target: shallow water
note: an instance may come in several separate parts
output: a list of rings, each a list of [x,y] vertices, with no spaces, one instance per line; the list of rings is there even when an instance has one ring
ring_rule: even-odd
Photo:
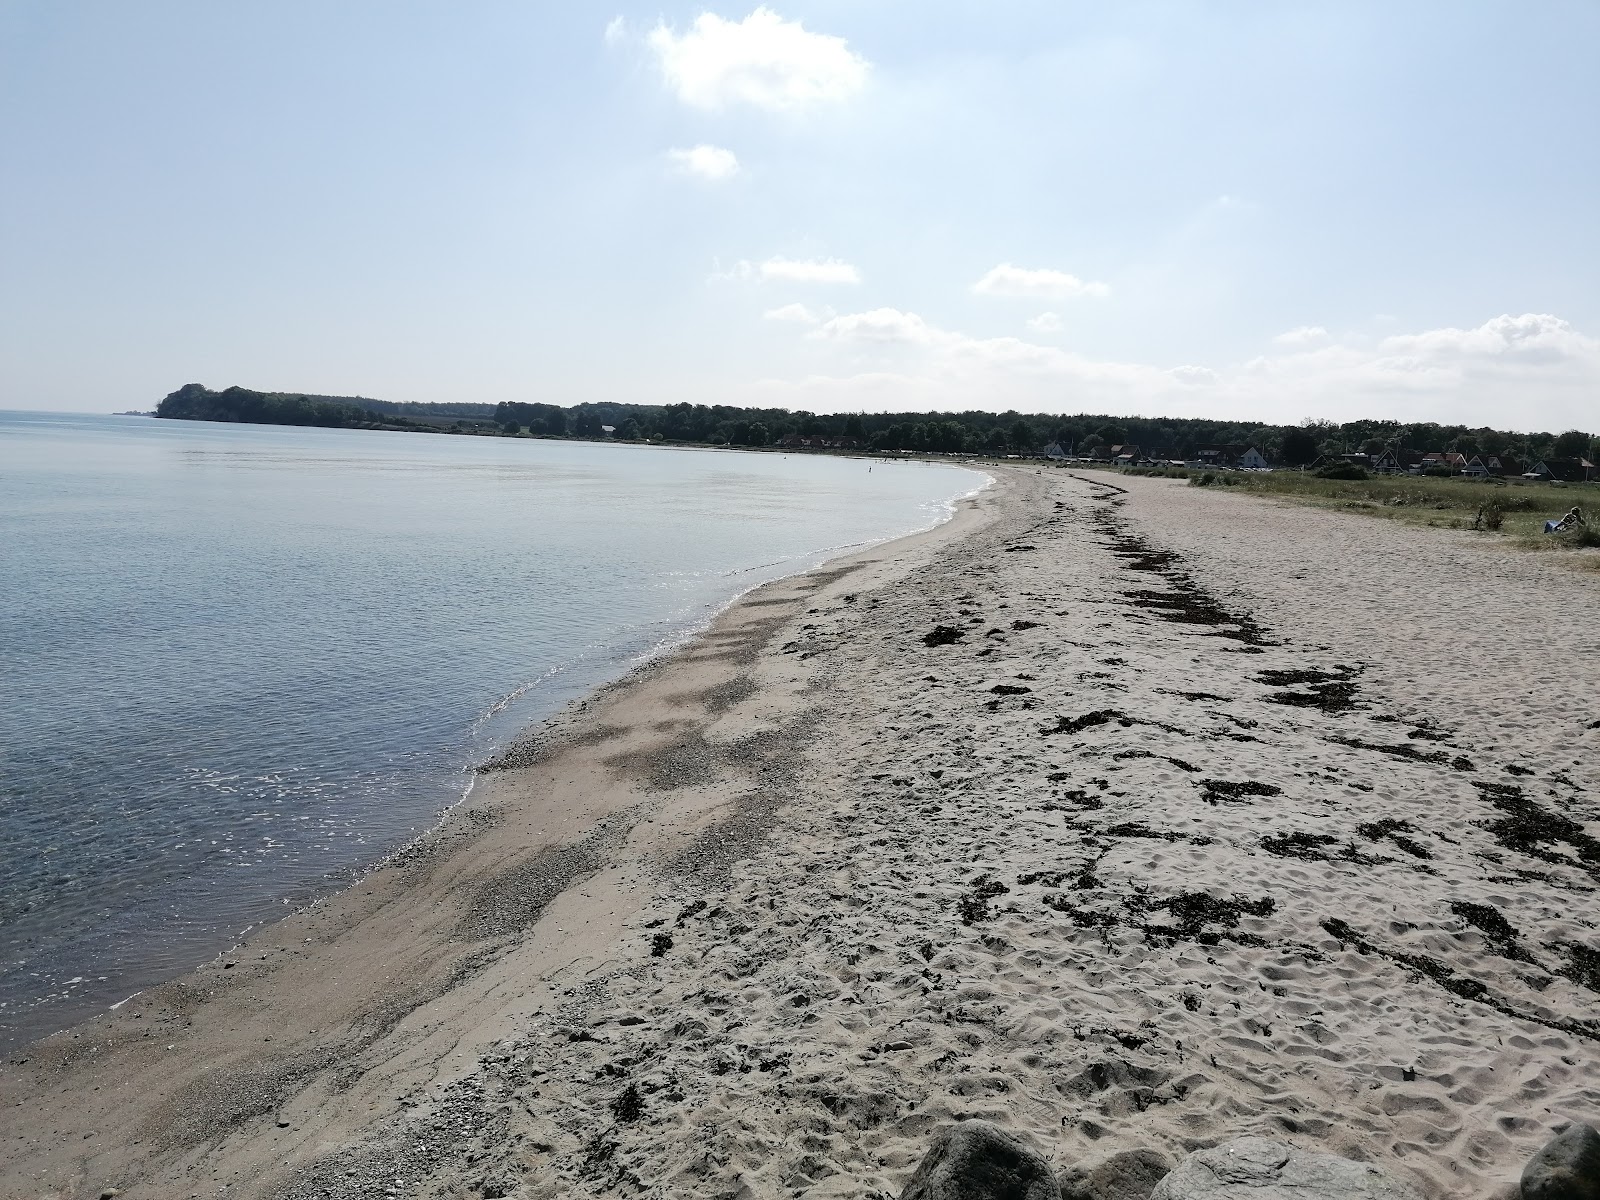
[[[929,526],[983,479],[953,467],[803,456],[0,412],[0,877],[0,1045],[46,1033],[213,955],[251,927],[331,889],[424,829],[463,792],[469,768],[520,729],[697,627],[738,593],[854,546]]]

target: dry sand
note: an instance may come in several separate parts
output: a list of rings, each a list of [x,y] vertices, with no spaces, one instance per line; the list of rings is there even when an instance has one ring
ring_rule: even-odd
[[[1106,481],[1015,469],[947,526],[754,592],[681,653],[603,691],[531,737],[428,839],[354,889],[269,929],[219,962],[14,1056],[0,1076],[0,1196],[179,1196],[894,1196],[941,1124],[978,1115],[1031,1135],[1061,1166],[1135,1145],[1182,1152],[1250,1132],[1382,1163],[1432,1197],[1499,1194],[1558,1122],[1600,1113],[1599,816],[1590,789],[1600,758],[1600,689],[1593,686],[1600,580],[1439,532],[1144,480]]]

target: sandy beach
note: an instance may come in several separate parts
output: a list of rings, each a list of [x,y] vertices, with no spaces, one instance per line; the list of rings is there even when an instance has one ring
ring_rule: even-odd
[[[1552,1128],[1600,1113],[1600,813],[1594,790],[1600,759],[1600,579],[1472,537],[1142,479],[1009,467],[949,523],[750,593],[686,648],[601,691],[515,744],[434,833],[347,891],[265,930],[213,964],[9,1057],[0,1073],[0,1197],[133,1197],[894,1197],[940,1127],[974,1115],[1027,1135],[1061,1168],[1136,1146],[1181,1155],[1250,1132],[1381,1164],[1429,1197],[1503,1195]]]

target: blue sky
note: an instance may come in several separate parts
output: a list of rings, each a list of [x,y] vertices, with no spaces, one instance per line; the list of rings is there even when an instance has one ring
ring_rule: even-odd
[[[1600,12],[1595,3],[906,3],[884,0],[739,6],[512,3],[142,3],[8,0],[0,15],[0,407],[101,410],[144,405],[185,382],[417,399],[762,403],[815,410],[977,408],[1223,416],[1275,421],[1382,416],[1529,428],[1600,427]]]

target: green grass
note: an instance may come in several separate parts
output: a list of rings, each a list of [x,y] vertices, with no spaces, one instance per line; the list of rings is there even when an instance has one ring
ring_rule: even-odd
[[[1269,473],[1176,471],[1164,468],[1146,469],[1132,468],[1127,473],[1171,476],[1188,474],[1192,485],[1226,487],[1237,492],[1276,496],[1317,506],[1424,526],[1471,530],[1480,509],[1497,504],[1503,519],[1499,531],[1478,529],[1479,536],[1508,539],[1521,548],[1540,551],[1586,549],[1584,566],[1600,570],[1600,554],[1591,551],[1600,544],[1600,483],[1555,485],[1539,482],[1379,475],[1365,480],[1334,480],[1287,469]],[[1558,519],[1574,505],[1582,507],[1590,530],[1553,536],[1542,533],[1545,520]]]

